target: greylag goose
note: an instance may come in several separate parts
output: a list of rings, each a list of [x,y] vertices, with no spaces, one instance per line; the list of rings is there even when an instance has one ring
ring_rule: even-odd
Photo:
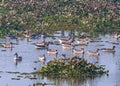
[[[82,49],[74,49],[73,52],[77,54],[84,54],[84,48],[80,48]]]
[[[118,33],[114,33],[116,34],[113,34],[113,37],[117,39],[120,38],[120,35]]]
[[[42,42],[36,42],[35,47],[39,49],[40,48],[44,48],[48,47],[49,43],[48,43],[43,40]]]
[[[78,39],[80,40],[76,40],[77,44],[83,45],[87,45],[88,43],[89,42],[83,39]]]
[[[74,46],[70,44],[62,44],[62,48],[65,49],[70,49],[74,48]]]
[[[14,60],[20,60],[21,62],[22,58],[22,57],[17,55],[19,54],[17,52],[16,54],[15,52],[14,57],[15,55]]]
[[[103,48],[100,50],[107,52],[115,52],[115,46],[111,47],[113,48]]]
[[[99,49],[97,47],[96,51],[93,51],[89,50],[88,53],[89,56],[99,56],[99,52],[98,54]]]
[[[5,48],[12,48],[12,44],[14,43],[11,42],[9,43],[4,43],[1,45]]]
[[[39,61],[45,61],[46,59],[45,54],[44,54],[39,57]]]
[[[55,50],[48,49],[47,52],[49,54],[53,55],[54,54],[58,54],[58,50],[57,49]]]
[[[68,44],[72,43],[73,42],[73,38],[69,37],[71,38],[67,39],[63,38],[59,39],[60,44],[64,44],[62,43],[66,44],[65,43]]]

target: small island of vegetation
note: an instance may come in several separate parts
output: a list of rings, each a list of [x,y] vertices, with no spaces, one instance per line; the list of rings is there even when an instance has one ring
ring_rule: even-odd
[[[77,56],[72,56],[74,57],[66,58],[58,58],[60,59],[55,58],[51,61],[49,62],[40,69],[39,71],[33,73],[41,74],[45,76],[52,77],[64,77],[62,78],[71,77],[85,77],[83,78],[88,77],[95,77],[100,75],[100,76],[104,74],[108,74],[108,70],[104,70],[106,69],[101,65],[95,65],[91,63],[87,62],[88,61],[83,58],[81,58]]]

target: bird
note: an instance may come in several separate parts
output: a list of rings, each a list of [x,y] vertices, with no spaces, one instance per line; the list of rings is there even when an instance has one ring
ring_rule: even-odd
[[[42,48],[47,48],[49,46],[49,42],[45,42],[45,40],[41,41],[43,42],[36,42],[35,46],[37,49]]]
[[[12,44],[14,43],[11,42],[9,43],[4,43],[1,45],[5,48],[12,48]]]
[[[71,49],[75,47],[71,44],[62,44],[62,48],[65,49]]]
[[[73,52],[77,54],[84,54],[84,48],[80,48],[82,49],[74,49]]]
[[[54,54],[58,54],[58,50],[57,49],[55,50],[48,49],[47,52],[49,54],[53,55]]]
[[[14,60],[18,60],[21,61],[22,59],[22,57],[17,55],[19,54],[17,52],[16,54],[15,52],[14,57],[15,55]]]
[[[39,61],[41,61],[41,62],[46,60],[45,54],[42,54],[44,55],[39,56]]]
[[[88,41],[87,41],[84,39],[78,39],[80,40],[76,40],[77,44],[84,45],[88,45]]]
[[[88,53],[89,56],[99,56],[99,52],[98,54],[99,49],[97,47],[96,51],[93,51],[89,50]]]
[[[45,40],[40,41],[42,42],[36,42],[35,45],[38,46],[45,46]]]
[[[118,33],[114,33],[116,34],[113,34],[113,37],[117,39],[120,38],[120,35]]]
[[[73,38],[69,37],[71,38],[65,39],[67,38],[63,38],[59,39],[60,44],[67,43],[65,44],[69,44],[73,42]]]
[[[115,52],[115,46],[111,47],[113,48],[103,48],[100,50],[107,52]]]

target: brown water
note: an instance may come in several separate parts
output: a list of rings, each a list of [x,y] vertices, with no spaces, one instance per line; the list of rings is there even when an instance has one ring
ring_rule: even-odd
[[[113,38],[110,34],[105,34],[107,35],[99,35],[98,37],[92,38],[96,41],[92,42],[89,42],[88,46],[76,46],[76,48],[79,48],[84,47],[85,49],[85,53],[84,58],[86,58],[89,62],[96,63],[96,61],[98,61],[97,65],[105,65],[105,67],[108,71],[109,69],[109,76],[105,75],[91,79],[89,78],[85,80],[81,80],[80,78],[76,79],[53,79],[36,75],[23,75],[19,74],[22,73],[26,72],[29,73],[34,71],[39,70],[40,66],[41,68],[43,64],[40,62],[38,62],[38,57],[43,54],[45,54],[47,58],[47,62],[46,63],[51,60],[56,56],[54,55],[48,55],[46,49],[36,49],[34,45],[35,42],[41,41],[41,38],[37,39],[30,39],[30,42],[28,42],[26,38],[23,39],[19,38],[19,40],[18,44],[13,44],[14,48],[12,50],[10,49],[6,49],[2,47],[0,49],[0,86],[6,86],[8,83],[8,86],[33,86],[33,83],[38,83],[36,82],[42,83],[47,82],[45,83],[56,84],[54,85],[46,85],[49,86],[120,86],[120,43],[120,39],[116,40],[118,39]],[[97,48],[110,48],[115,45],[116,46],[115,50],[117,51],[114,54],[112,53],[105,52],[99,51],[100,55],[98,59],[98,60],[94,57],[89,57],[87,53],[88,50],[94,50]],[[73,54],[72,50],[64,50],[61,45],[56,45],[50,44],[49,48],[51,49],[55,49],[58,48],[58,57],[62,57],[62,54],[66,54],[66,57],[69,57],[74,55],[76,54]],[[14,57],[14,53],[16,52],[21,56],[23,57],[22,61],[16,64],[13,59]],[[54,34],[55,36],[59,36],[57,37],[48,37],[44,40],[54,42],[58,41],[60,34]],[[0,39],[0,43],[9,42],[9,41],[8,39]],[[20,72],[15,74],[13,73],[7,73],[9,72]],[[66,31],[64,35],[66,36],[69,34]],[[20,80],[14,80],[11,78],[16,78]],[[27,77],[35,78],[37,79],[30,79]],[[17,42],[14,40],[10,40],[10,41],[14,42]],[[74,39],[77,40],[78,38]]]

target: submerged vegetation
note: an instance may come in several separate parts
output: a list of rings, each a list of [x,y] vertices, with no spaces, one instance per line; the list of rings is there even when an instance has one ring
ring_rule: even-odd
[[[4,36],[10,33],[13,35],[21,35],[23,30],[30,30],[32,34],[33,33],[44,31],[53,30],[59,30],[74,29],[90,32],[98,31],[96,32],[103,31],[107,31],[111,29],[115,29],[119,30],[120,28],[120,1],[118,0],[74,0],[30,0],[2,0],[0,3],[0,36]]]
[[[63,59],[64,58],[56,59],[56,58],[49,62],[40,69],[41,70],[35,73],[39,73],[41,74],[42,72],[42,75],[50,77],[65,77],[63,78],[70,77],[85,77],[83,78],[88,77],[95,77],[100,75],[100,76],[104,74],[107,74],[108,73],[102,65],[95,65],[91,63],[87,62],[88,61],[83,58],[79,58],[81,57],[74,56],[74,57]]]

